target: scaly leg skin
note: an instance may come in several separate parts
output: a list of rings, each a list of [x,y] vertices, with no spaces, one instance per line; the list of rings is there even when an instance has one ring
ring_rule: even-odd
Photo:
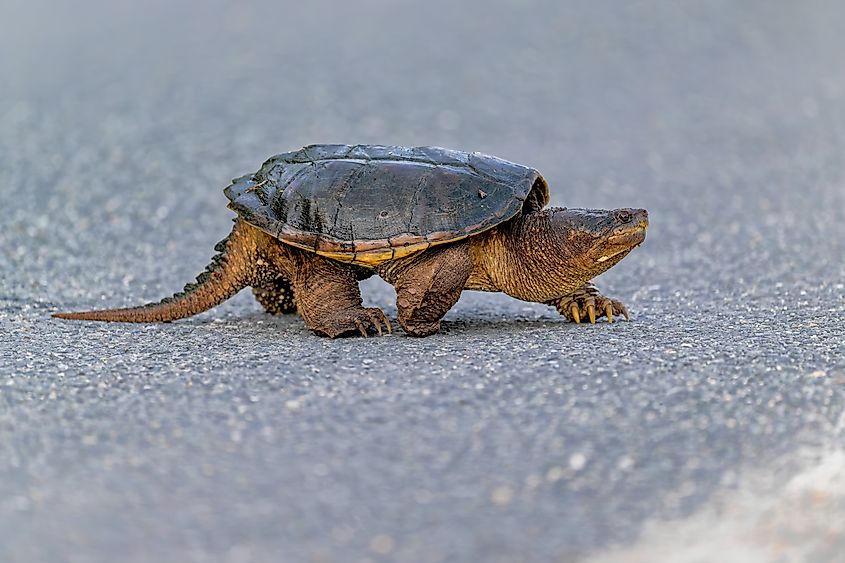
[[[457,301],[470,274],[471,268],[471,260],[467,244],[458,244],[439,249],[431,249],[409,258],[395,262],[379,273],[396,288],[397,296],[398,319],[405,332],[412,336],[427,336],[438,332],[440,328],[440,320]]]
[[[604,296],[592,285],[588,283],[571,294],[558,299],[546,302],[546,304],[553,306],[564,316],[569,320],[580,324],[583,319],[595,324],[597,318],[606,316],[609,322],[613,322],[614,315],[620,315],[629,321],[629,315],[627,309],[621,302]]]
[[[297,309],[291,282],[282,275],[278,275],[271,279],[255,285],[251,288],[257,301],[263,306],[267,313],[274,315],[278,315],[296,313]]]
[[[354,270],[350,267],[305,251],[301,251],[297,260],[292,282],[298,310],[309,329],[320,335],[332,338],[342,336],[359,334],[365,337],[371,333],[383,334],[383,327],[389,334],[392,330],[391,323],[380,308],[363,308],[358,282]]]

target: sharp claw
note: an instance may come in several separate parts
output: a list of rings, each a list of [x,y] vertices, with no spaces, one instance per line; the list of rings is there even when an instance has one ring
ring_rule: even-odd
[[[589,304],[588,306],[587,304],[587,311],[589,319],[591,324],[595,324],[596,320],[595,308],[593,304]]]
[[[622,304],[620,304],[621,312],[627,322],[628,321],[630,320],[629,313],[626,307]]]
[[[366,329],[361,322],[361,321],[356,319],[355,322],[356,325],[363,337],[366,338],[368,337]]]
[[[577,304],[574,303],[570,305],[570,312],[573,319],[576,323],[576,324],[580,324],[581,321],[579,309],[577,305]]]
[[[379,336],[382,336],[381,320],[378,313],[374,311],[368,310],[367,313],[370,321],[376,330]]]
[[[386,314],[380,309],[374,309],[367,312],[372,323],[377,331],[379,336],[383,336],[382,322],[388,333],[388,334],[392,334],[392,326]]]
[[[389,326],[389,323],[384,312],[380,309],[379,309],[377,314],[378,314],[380,322],[384,323],[386,328],[390,327]]]
[[[605,306],[605,314],[607,317],[609,323],[613,322],[613,309],[611,304],[607,303]]]

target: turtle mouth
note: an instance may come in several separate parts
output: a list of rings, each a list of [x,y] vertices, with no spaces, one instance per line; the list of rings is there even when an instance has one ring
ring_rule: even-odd
[[[607,239],[607,247],[610,247],[596,261],[601,263],[614,258],[621,254],[626,253],[638,246],[644,241],[648,224],[647,218],[635,225],[626,225],[615,228]]]
[[[641,244],[645,239],[647,227],[647,223],[633,226],[627,226],[624,228],[617,228],[607,239],[609,244],[616,246],[618,245],[627,248]]]
[[[634,222],[627,222],[612,229],[608,237],[607,242],[614,246],[618,245],[626,247],[632,247],[641,244],[645,238],[646,233],[649,223],[647,213],[643,210],[639,210],[634,217]]]

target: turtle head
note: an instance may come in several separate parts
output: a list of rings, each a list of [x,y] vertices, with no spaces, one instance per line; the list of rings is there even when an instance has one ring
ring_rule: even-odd
[[[614,210],[547,208],[541,211],[522,215],[503,229],[492,231],[490,236],[482,240],[483,252],[476,253],[483,272],[479,277],[489,280],[483,287],[493,287],[510,295],[527,301],[544,302],[570,294],[623,259],[631,250],[643,242],[648,224],[648,211],[641,209],[618,209]]]
[[[583,270],[592,277],[605,271],[617,263],[633,249],[644,241],[648,224],[648,214],[646,210],[625,208],[612,210],[555,208],[550,210],[550,225],[562,259],[567,262],[569,267]]]

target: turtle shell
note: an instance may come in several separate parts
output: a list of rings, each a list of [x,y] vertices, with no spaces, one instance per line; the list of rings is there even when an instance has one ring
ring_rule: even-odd
[[[258,172],[236,179],[225,191],[230,207],[249,223],[286,243],[335,259],[371,266],[440,244],[447,243],[483,232],[521,213],[540,209],[549,202],[548,185],[535,169],[478,153],[467,153],[435,147],[408,147],[365,145],[309,145],[297,151],[277,155],[266,161]]]

